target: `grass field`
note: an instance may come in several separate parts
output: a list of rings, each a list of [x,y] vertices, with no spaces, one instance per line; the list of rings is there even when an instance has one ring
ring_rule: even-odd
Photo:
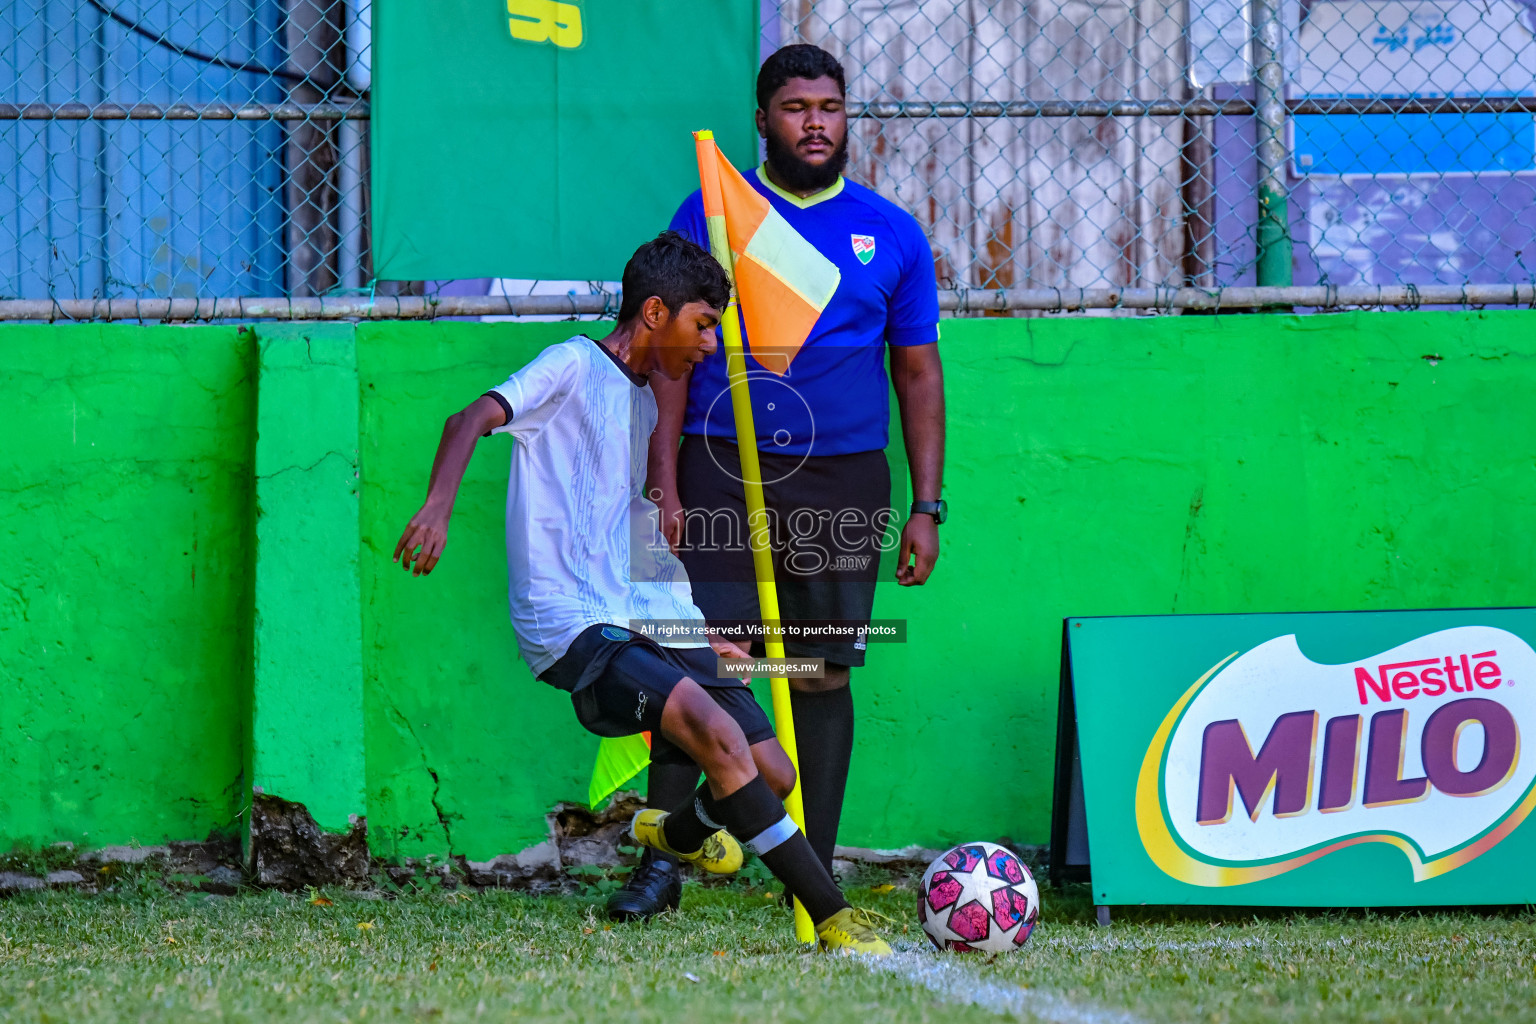
[[[854,901],[892,915],[898,956],[882,963],[805,954],[794,947],[787,915],[762,889],[688,887],[683,910],[647,926],[606,926],[596,897],[534,897],[509,893],[425,892],[393,898],[338,891],[306,896],[256,893],[227,898],[166,893],[148,885],[135,894],[28,894],[0,902],[0,1018],[9,1021],[507,1020],[630,1021],[993,1021],[1010,1018],[1077,1024],[1132,1024],[1143,1021],[1276,1022],[1324,1020],[1462,1022],[1536,1020],[1536,915],[1531,912],[1243,914],[1137,910],[1100,930],[1084,897],[1046,892],[1042,922],[1025,953],[994,960],[930,953],[911,913],[911,892],[853,891]]]

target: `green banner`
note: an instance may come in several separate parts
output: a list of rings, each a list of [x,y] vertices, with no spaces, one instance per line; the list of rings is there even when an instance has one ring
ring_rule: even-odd
[[[1526,820],[1536,803],[1536,759],[1521,739],[1536,734],[1536,609],[1085,618],[1067,620],[1067,646],[1094,898],[1102,906],[1146,903],[1332,906],[1515,904],[1536,901],[1536,825]]]
[[[699,183],[690,131],[710,128],[731,160],[744,167],[756,163],[753,86],[758,58],[759,8],[755,0],[579,0],[408,0],[375,6],[373,19],[372,226],[376,277],[393,280],[491,277],[617,279],[634,247],[664,228],[680,200]]]

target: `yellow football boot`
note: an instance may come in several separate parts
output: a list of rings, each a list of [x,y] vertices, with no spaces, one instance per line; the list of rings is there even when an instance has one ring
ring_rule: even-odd
[[[669,813],[655,809],[644,809],[637,813],[631,822],[631,835],[639,844],[684,860],[710,874],[727,875],[739,871],[743,863],[743,852],[738,842],[723,829],[706,838],[700,850],[690,853],[676,850],[667,844],[663,835],[664,822]]]
[[[815,926],[821,948],[830,953],[886,956],[892,953],[891,947],[873,930],[874,919],[890,920],[883,915],[857,908],[847,907]]]

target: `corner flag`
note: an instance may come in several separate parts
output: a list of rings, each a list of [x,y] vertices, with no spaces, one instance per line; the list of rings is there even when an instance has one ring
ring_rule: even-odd
[[[709,132],[695,133],[704,210],[709,228],[711,251],[733,279],[739,297],[749,351],[763,367],[782,377],[841,283],[838,267],[801,236],[728,161]]]
[[[747,540],[753,556],[767,657],[780,660],[785,658],[767,517],[742,335],[743,322],[751,354],[762,367],[783,377],[841,282],[838,268],[792,228],[723,156],[710,131],[694,132],[710,251],[725,270],[732,290],[721,328],[748,515]],[[603,740],[589,795],[593,807],[639,770],[649,757],[635,737]],[[791,696],[787,678],[778,675],[769,681],[779,742],[796,770],[797,782],[784,803],[792,822],[803,831],[805,827]],[[814,943],[817,937],[805,908],[797,898],[794,903],[796,937],[801,943]]]
[[[652,739],[648,732],[635,735],[616,738],[605,737],[601,739],[589,786],[588,805],[594,811],[613,794],[648,766]]]
[[[732,285],[721,329],[737,437],[747,516],[747,539],[753,558],[767,658],[783,660],[785,653],[757,441],[740,319],[753,335],[752,354],[767,369],[783,376],[841,280],[838,269],[785,222],[720,153],[711,131],[694,132],[710,248]],[[788,680],[782,675],[769,677],[778,740],[796,771],[797,781],[784,803],[788,816],[803,833],[805,825],[793,711]],[[795,933],[800,943],[815,943],[817,934],[802,902],[794,900]]]

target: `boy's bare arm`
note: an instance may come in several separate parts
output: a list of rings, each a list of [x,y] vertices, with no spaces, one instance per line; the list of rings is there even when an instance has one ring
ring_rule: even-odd
[[[658,421],[649,444],[647,494],[661,511],[660,528],[674,555],[682,539],[682,509],[677,495],[676,472],[678,448],[685,416],[690,374],[676,381],[669,380],[658,374],[651,376],[651,387],[658,406]]]
[[[420,510],[411,518],[394,551],[393,560],[399,561],[403,568],[417,576],[429,574],[438,562],[446,544],[447,528],[458,489],[477,442],[487,432],[506,423],[507,416],[503,406],[490,396],[482,396],[473,403],[447,419],[432,467],[427,498]]]

